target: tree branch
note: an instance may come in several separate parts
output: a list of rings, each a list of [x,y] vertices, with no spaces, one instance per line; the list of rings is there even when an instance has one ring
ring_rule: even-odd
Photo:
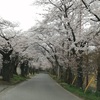
[[[14,36],[7,38],[4,34],[2,30],[0,30],[1,31],[0,36],[1,37],[7,41],[8,41],[16,36],[16,33]]]
[[[63,11],[63,9],[62,9],[55,4],[50,0],[49,1],[50,3],[56,7],[61,11]]]
[[[94,15],[97,20],[92,20],[95,21],[100,21],[100,17],[93,12],[91,10],[89,7],[89,5],[83,0],[81,0],[87,10],[93,15]]]
[[[68,21],[68,25],[71,31],[73,38],[74,43],[76,40],[75,36],[74,31],[69,22]]]

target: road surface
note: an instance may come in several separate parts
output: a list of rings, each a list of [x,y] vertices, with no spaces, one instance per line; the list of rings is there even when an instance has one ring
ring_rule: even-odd
[[[8,90],[3,93],[0,94],[0,100],[81,100],[81,99],[74,95],[70,93],[64,89],[57,83],[52,79],[51,78],[48,74],[37,74],[37,75],[33,77],[33,78],[18,85],[13,88],[12,88]]]

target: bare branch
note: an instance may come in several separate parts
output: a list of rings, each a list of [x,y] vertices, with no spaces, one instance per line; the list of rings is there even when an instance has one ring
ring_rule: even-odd
[[[49,0],[50,3],[56,7],[61,11],[63,11],[63,9],[62,9],[51,1],[52,0]]]
[[[16,36],[16,33],[14,36],[7,38],[4,34],[2,30],[0,30],[1,31],[0,36],[1,37],[7,41],[8,41]]]
[[[81,0],[87,10],[93,15],[94,15],[97,20],[95,20],[91,19],[94,21],[100,21],[100,17],[98,15],[91,11],[91,9],[90,9],[88,4],[83,0]]]
[[[74,31],[69,22],[68,21],[68,25],[71,31],[73,38],[74,43],[76,40],[75,36]]]

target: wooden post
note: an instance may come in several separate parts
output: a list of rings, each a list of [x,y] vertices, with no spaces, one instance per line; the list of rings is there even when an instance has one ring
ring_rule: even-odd
[[[73,85],[77,77],[75,74],[74,80],[73,78],[72,85]]]
[[[94,75],[90,80],[88,84],[85,89],[84,94],[86,92],[90,85],[93,81],[94,79]]]

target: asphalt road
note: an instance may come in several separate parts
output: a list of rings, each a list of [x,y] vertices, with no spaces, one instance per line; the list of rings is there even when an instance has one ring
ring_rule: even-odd
[[[81,99],[74,95],[70,93],[64,89],[60,86],[52,79],[51,78],[48,74],[37,74],[36,76],[29,80],[22,83],[18,85],[13,88],[12,88],[7,91],[3,93],[2,92],[2,96],[0,93],[0,100],[81,100]]]

